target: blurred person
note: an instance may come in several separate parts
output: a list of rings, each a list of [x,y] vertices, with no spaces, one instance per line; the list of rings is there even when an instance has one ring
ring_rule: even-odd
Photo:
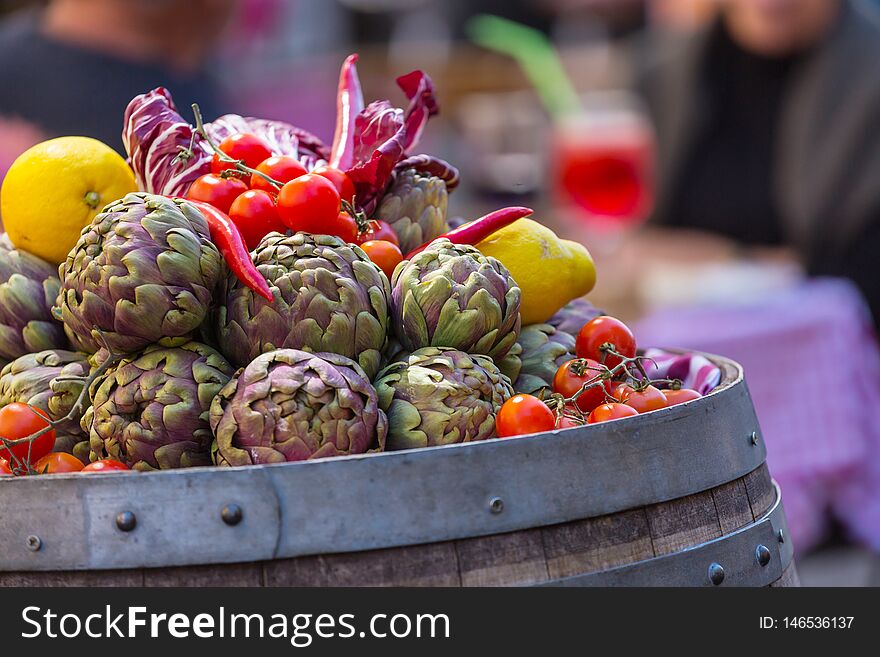
[[[644,88],[658,133],[659,191],[654,222],[667,227],[708,231],[748,246],[790,248],[810,274],[848,277],[858,285],[880,323],[880,278],[872,269],[880,257],[880,130],[880,15],[873,0],[728,0],[717,2],[717,18],[694,35],[674,38],[646,77]]]
[[[17,149],[26,134],[32,141],[34,133],[46,138],[69,134],[95,137],[122,152],[121,134],[123,111],[131,98],[159,86],[168,87],[183,112],[192,102],[198,102],[207,118],[223,113],[218,87],[205,69],[207,59],[235,7],[236,0],[51,0],[31,10],[7,17],[0,26],[0,87],[7,91],[0,96],[0,163],[18,153],[6,153],[12,146],[12,135]],[[25,124],[31,127],[30,134],[20,129]]]

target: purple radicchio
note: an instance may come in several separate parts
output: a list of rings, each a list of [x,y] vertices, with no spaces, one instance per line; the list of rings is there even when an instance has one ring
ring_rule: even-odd
[[[183,196],[198,177],[209,173],[213,151],[205,141],[179,113],[169,92],[161,87],[133,99],[126,110],[122,138],[140,189],[148,192],[172,196]],[[330,151],[317,137],[306,131],[283,122],[245,117],[229,114],[205,125],[206,134],[217,144],[229,135],[248,132],[260,137],[275,154],[297,157],[309,170],[328,159]]]

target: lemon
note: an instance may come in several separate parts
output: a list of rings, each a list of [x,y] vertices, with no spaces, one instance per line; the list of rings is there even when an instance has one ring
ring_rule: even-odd
[[[592,291],[596,281],[596,270],[591,256],[587,248],[576,242],[560,239],[552,230],[532,219],[520,219],[500,230],[476,245],[480,251],[499,260],[509,271],[521,290],[521,315],[523,325],[545,322],[568,302]]]
[[[123,158],[104,143],[88,137],[68,136],[46,141],[36,145],[21,154],[10,167],[0,190],[0,216],[10,239],[15,246],[56,265],[61,263],[76,244],[82,229],[108,204],[137,189],[133,173]]]

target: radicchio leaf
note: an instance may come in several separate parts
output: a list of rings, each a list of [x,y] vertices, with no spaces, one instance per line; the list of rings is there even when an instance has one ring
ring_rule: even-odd
[[[178,112],[167,89],[161,87],[135,97],[129,104],[125,112],[122,139],[140,190],[163,195],[184,195],[194,180],[210,171],[212,152],[193,128]]]
[[[355,121],[354,165],[346,171],[355,185],[358,205],[370,212],[387,187],[397,164],[406,157],[419,140],[429,117],[437,113],[438,107],[431,78],[421,71],[415,71],[397,79],[398,84],[411,102],[406,110],[392,107],[388,101],[380,101],[369,104]]]

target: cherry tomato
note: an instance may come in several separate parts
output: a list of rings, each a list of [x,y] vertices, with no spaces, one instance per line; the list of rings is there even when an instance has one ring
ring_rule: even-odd
[[[22,403],[11,403],[0,409],[0,435],[10,441],[27,437],[49,426],[49,417],[44,411]],[[11,462],[14,461],[10,454],[14,455],[19,461],[24,461],[30,456],[31,464],[52,450],[56,437],[55,429],[51,429],[30,443],[23,442],[8,449],[4,446],[0,446],[0,456]]]
[[[556,427],[558,429],[563,429],[583,426],[585,422],[582,422],[571,415],[562,415],[558,420]]]
[[[609,316],[599,316],[586,323],[577,335],[576,346],[576,353],[579,358],[591,358],[599,362],[604,362],[610,369],[622,362],[619,357],[607,354],[600,348],[606,344],[612,345],[617,352],[628,358],[634,357],[636,353],[636,341],[630,329],[621,321]]]
[[[677,390],[665,389],[661,391],[667,401],[667,405],[671,406],[700,398],[702,395],[696,390],[686,388],[682,388]]]
[[[379,240],[391,242],[397,246],[400,247],[399,239],[396,233],[387,222],[380,220],[369,220],[367,230],[357,235],[356,243],[361,244],[365,242]]]
[[[355,243],[357,236],[357,222],[347,212],[343,211],[338,214],[336,219],[325,224],[322,232],[339,237],[344,241],[348,243]]]
[[[366,242],[360,245],[371,261],[379,267],[386,275],[390,280],[397,265],[403,260],[403,256],[399,248],[391,242],[380,240]]]
[[[82,468],[81,472],[86,473],[94,473],[120,471],[127,471],[131,469],[125,464],[117,460],[111,459],[103,459],[91,463]]]
[[[643,413],[664,408],[668,405],[666,398],[660,390],[650,384],[642,390],[638,390],[627,384],[619,384],[611,395],[620,402],[628,405],[636,409],[639,413]]]
[[[534,396],[526,394],[519,394],[504,402],[496,417],[496,432],[499,437],[507,437],[552,430],[555,425],[555,415],[546,404]]]
[[[286,183],[279,193],[277,201],[278,212],[284,224],[293,231],[301,231],[316,234],[327,234],[326,225],[337,219],[341,209],[341,198],[334,185],[325,178],[314,174],[306,174]]]
[[[255,168],[261,163],[272,156],[271,150],[258,136],[248,133],[241,133],[225,138],[219,145],[219,150],[235,160],[243,161],[245,165],[251,168]],[[211,169],[213,173],[218,174],[227,169],[236,169],[232,163],[220,161],[219,155],[215,153],[212,162]]]
[[[52,452],[42,457],[32,466],[35,471],[40,474],[51,474],[77,472],[83,470],[83,463],[71,454],[60,452]]]
[[[339,193],[341,198],[352,204],[355,196],[355,187],[349,176],[344,172],[338,169],[327,166],[322,166],[313,170],[314,174],[324,177],[332,183]]]
[[[587,421],[591,424],[620,419],[627,417],[636,416],[639,414],[634,408],[625,404],[615,403],[608,403],[597,406],[589,415]]]
[[[13,473],[8,461],[4,458],[0,458],[0,476],[5,476],[12,475]]]
[[[286,228],[278,215],[274,200],[270,194],[261,190],[248,190],[235,199],[228,213],[233,222],[237,226],[249,249],[254,249],[267,234],[274,231],[284,232]]]
[[[553,390],[568,399],[572,397],[587,383],[607,369],[593,359],[571,359],[558,368],[553,381]],[[582,412],[587,413],[606,401],[606,394],[611,392],[611,382],[606,380],[602,386],[593,386],[584,391],[577,399],[577,406]]]
[[[295,157],[285,156],[272,156],[260,163],[255,169],[268,176],[274,180],[283,184],[308,173],[304,166]],[[276,195],[279,190],[259,175],[252,173],[249,186],[253,189],[258,189]]]
[[[239,195],[247,191],[248,187],[244,182],[236,178],[224,178],[214,174],[206,174],[195,180],[187,193],[186,198],[205,202],[228,214],[233,202]]]

